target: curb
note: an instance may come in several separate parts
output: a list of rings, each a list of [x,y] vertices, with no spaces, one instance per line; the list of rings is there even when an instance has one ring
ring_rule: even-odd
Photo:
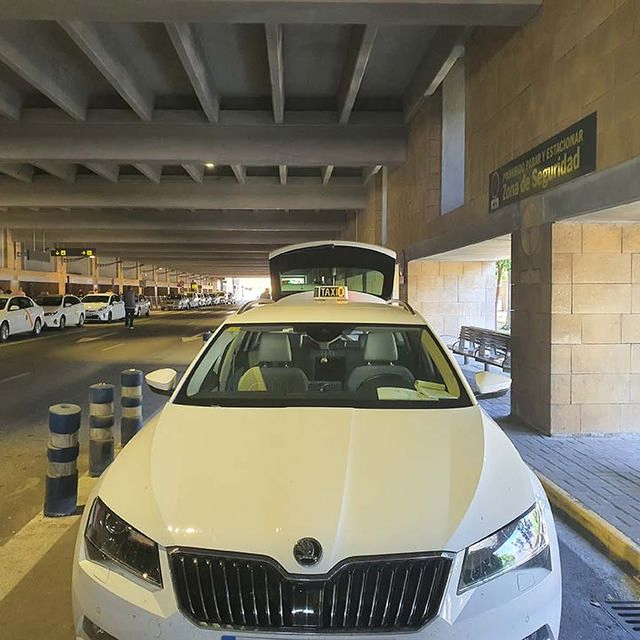
[[[571,521],[591,534],[606,550],[610,556],[630,567],[635,573],[640,574],[640,546],[630,538],[598,514],[587,507],[551,480],[536,470],[536,474],[544,488],[552,505],[565,514]]]

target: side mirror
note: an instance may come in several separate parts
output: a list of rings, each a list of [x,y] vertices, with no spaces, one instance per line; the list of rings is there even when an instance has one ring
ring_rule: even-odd
[[[502,374],[482,371],[476,374],[475,379],[476,385],[479,391],[476,395],[476,399],[484,399],[501,397],[507,393],[511,386],[511,378]]]
[[[8,311],[15,311],[19,309],[19,306],[17,305],[11,305],[8,309]]]
[[[144,377],[151,391],[160,395],[170,396],[176,388],[178,374],[174,369],[169,368],[159,369],[149,373]]]

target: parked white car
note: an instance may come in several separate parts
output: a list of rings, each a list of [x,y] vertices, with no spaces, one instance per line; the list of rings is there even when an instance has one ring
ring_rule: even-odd
[[[255,301],[226,319],[204,346],[179,383],[176,370],[164,369],[146,375],[152,390],[172,396],[157,420],[139,432],[99,479],[86,505],[76,546],[72,587],[76,637],[85,639],[162,637],[174,640],[209,640],[222,637],[288,639],[401,637],[418,640],[557,640],[561,605],[561,570],[554,520],[542,486],[500,428],[482,411],[457,363],[424,319],[404,303],[390,304],[396,254],[385,249],[337,241],[292,248],[271,255],[273,303]],[[304,276],[306,291],[288,294],[284,274]],[[347,282],[365,291],[348,290]]]
[[[97,320],[103,322],[108,322],[125,318],[125,305],[119,295],[112,293],[93,293],[87,295],[82,299],[86,312],[86,320]]]
[[[57,328],[62,329],[69,325],[81,326],[85,323],[86,313],[84,305],[78,297],[70,294],[61,295],[51,294],[39,296],[34,300],[44,309],[44,319],[45,325],[49,328]]]
[[[190,308],[189,299],[185,296],[181,294],[169,294],[164,300],[161,307],[164,310],[185,310]]]
[[[147,297],[143,295],[138,295],[136,301],[136,317],[147,316],[147,318],[150,314],[151,306],[151,302]]]
[[[22,295],[18,295],[0,294],[0,342],[6,342],[10,336],[18,334],[31,333],[36,336],[40,334],[44,323],[44,310],[29,297]]]

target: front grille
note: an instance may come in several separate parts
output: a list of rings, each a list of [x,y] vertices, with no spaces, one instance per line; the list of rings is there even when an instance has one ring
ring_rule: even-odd
[[[225,628],[326,632],[383,631],[416,630],[438,614],[451,565],[451,558],[441,555],[367,557],[344,561],[327,574],[316,576],[290,575],[271,558],[179,549],[170,553],[171,568],[179,606],[182,612],[197,624]]]

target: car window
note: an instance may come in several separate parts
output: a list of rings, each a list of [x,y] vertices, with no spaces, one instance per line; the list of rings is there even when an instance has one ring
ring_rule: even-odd
[[[116,303],[120,301],[120,297],[117,295],[113,295],[112,298],[112,303]]]
[[[8,298],[0,298],[0,310],[3,310],[7,306]]]
[[[22,297],[18,299],[19,301],[20,308],[25,309],[30,308],[34,306],[32,300],[26,297]]]
[[[67,300],[70,304],[75,305],[80,303],[80,301],[77,297],[73,296],[67,296]]]
[[[175,402],[185,404],[249,406],[334,406],[396,408],[434,408],[468,406],[471,401],[448,356],[427,326],[410,326],[320,324],[312,323],[288,325],[235,325],[224,327],[213,339],[179,390]]]
[[[59,306],[62,302],[62,296],[58,295],[51,295],[49,296],[40,296],[35,299],[38,304],[42,306]]]
[[[95,294],[89,294],[83,298],[83,302],[90,303],[109,303],[109,295],[103,294],[105,295]]]

